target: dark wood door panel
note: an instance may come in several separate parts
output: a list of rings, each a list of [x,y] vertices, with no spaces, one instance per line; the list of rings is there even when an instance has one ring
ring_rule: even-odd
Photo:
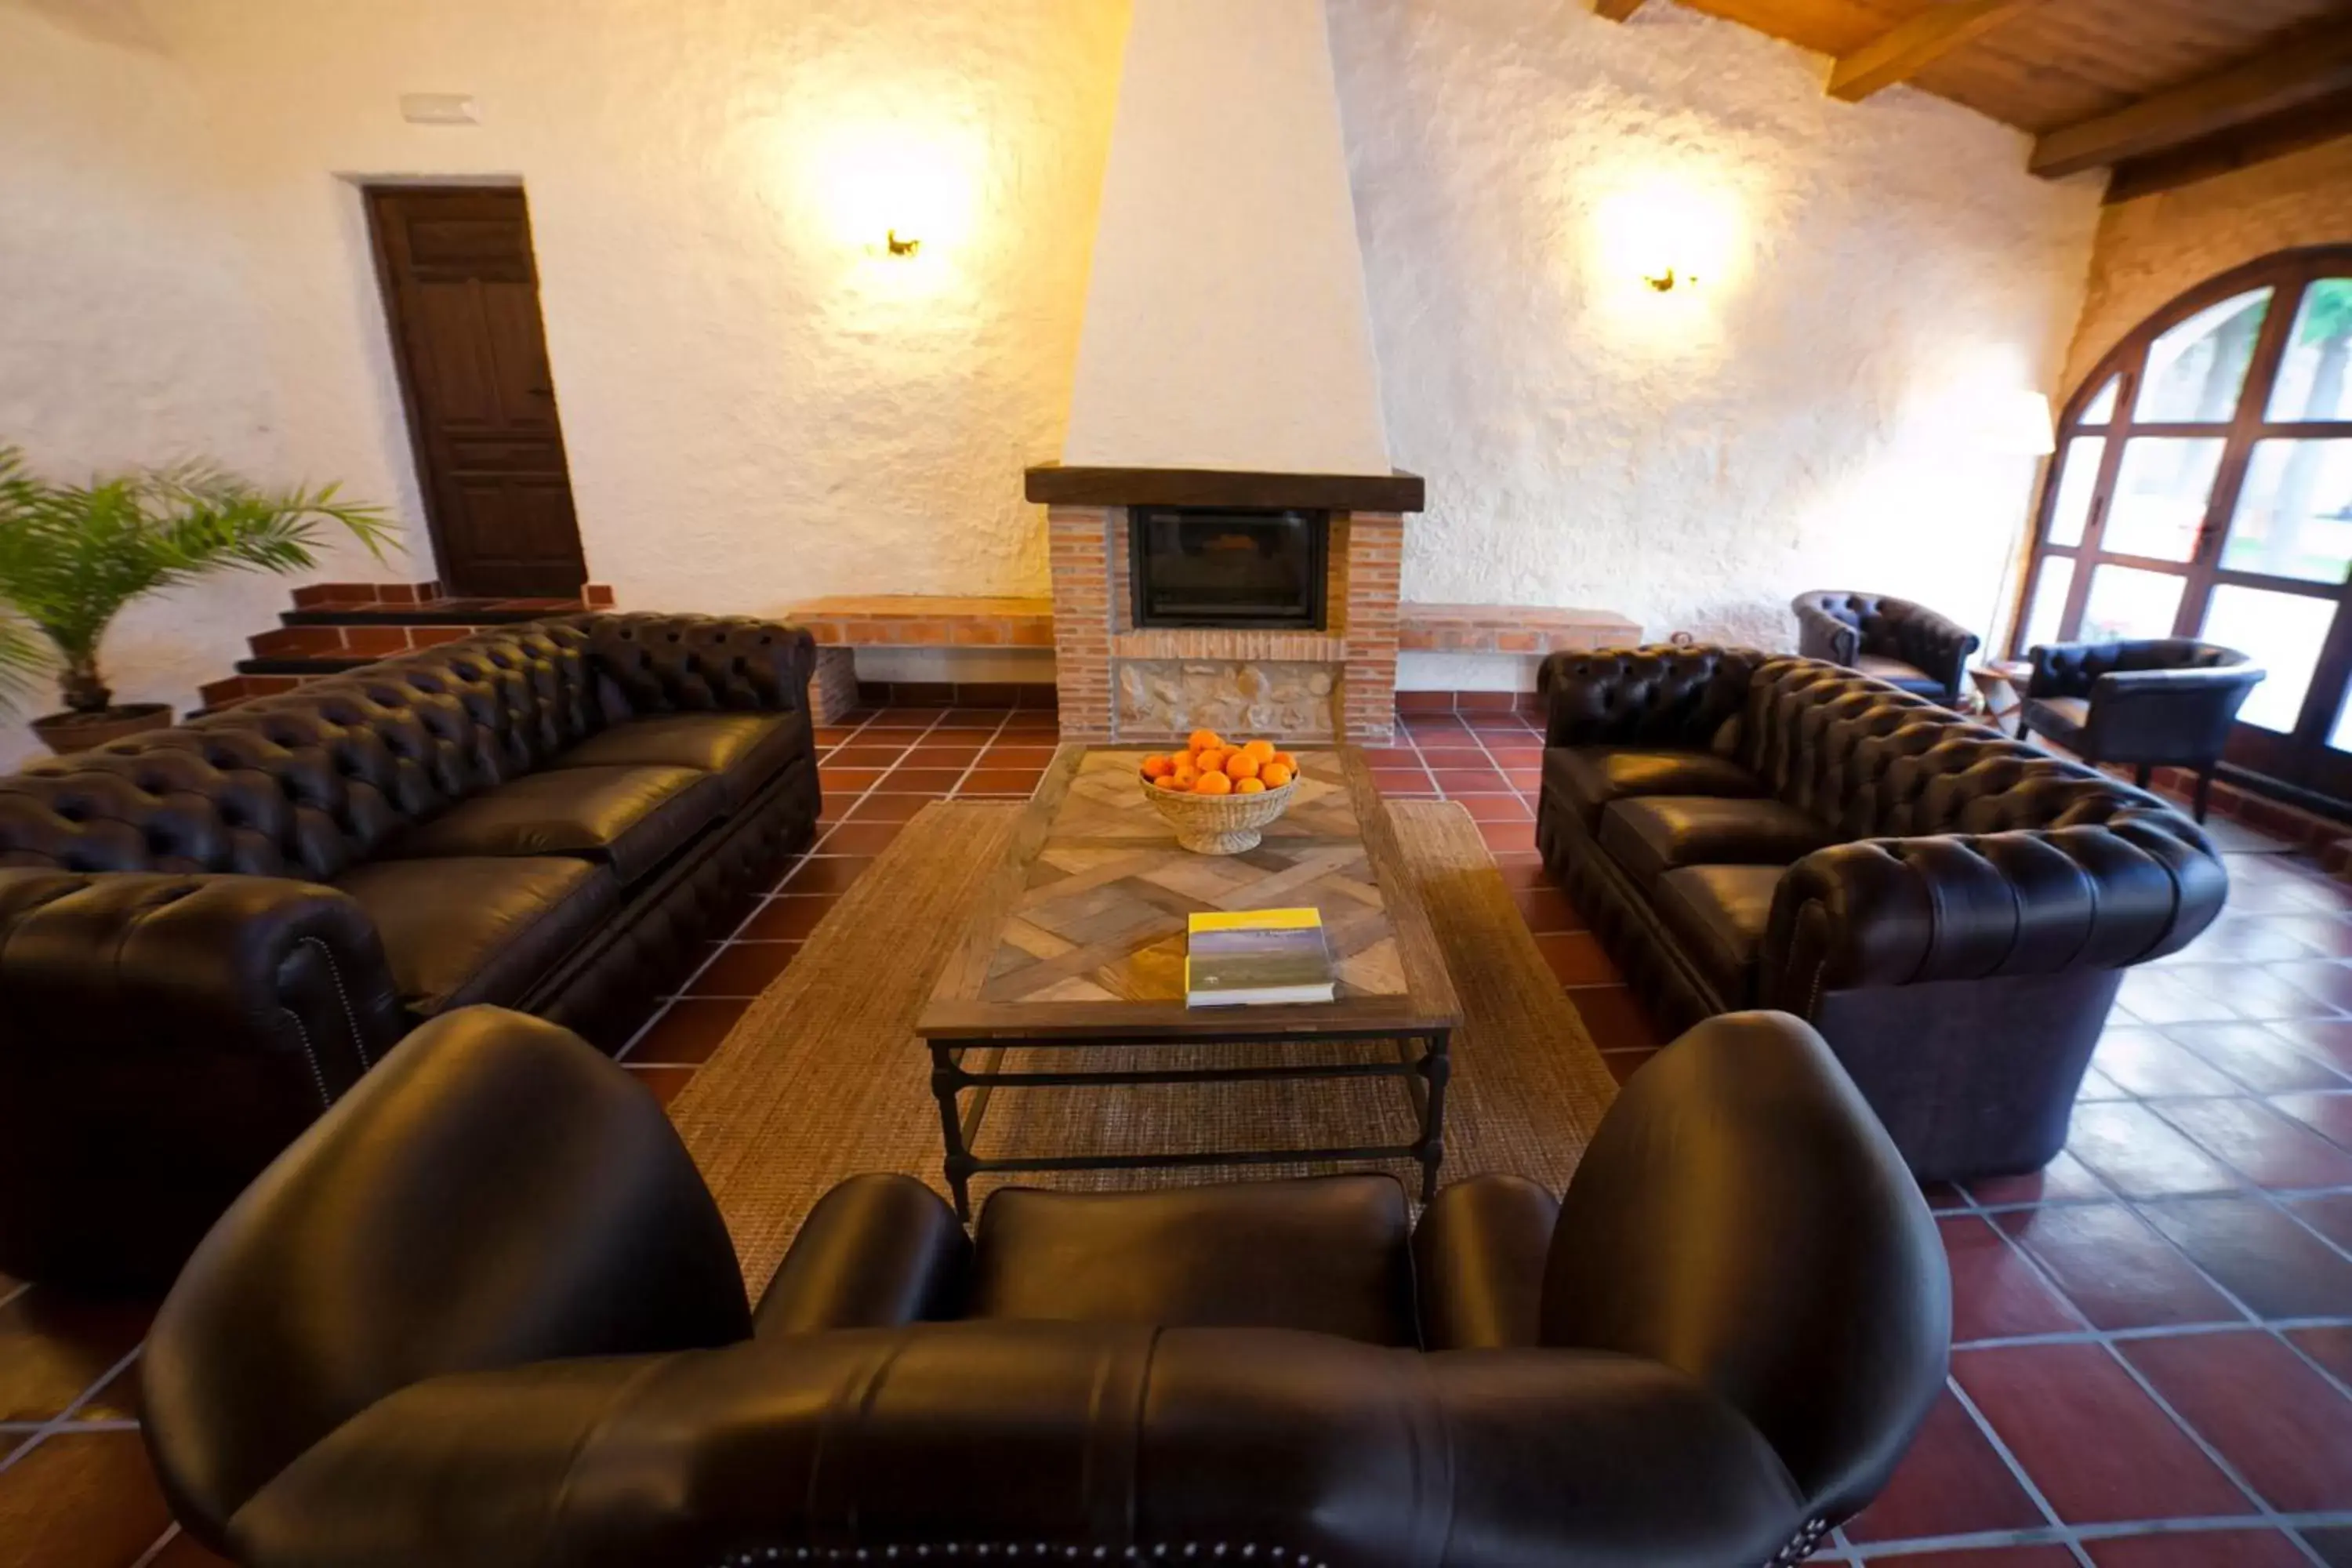
[[[424,492],[445,583],[454,594],[540,596],[576,594],[586,577],[541,321],[527,210],[520,190],[375,188],[367,193],[381,279]]]

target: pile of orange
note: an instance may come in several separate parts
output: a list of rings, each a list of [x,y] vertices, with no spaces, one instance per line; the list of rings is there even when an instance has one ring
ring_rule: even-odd
[[[1202,795],[1255,794],[1282,787],[1297,777],[1297,759],[1264,740],[1230,744],[1213,731],[1195,730],[1189,738],[1186,750],[1147,758],[1140,767],[1144,780],[1159,790]]]

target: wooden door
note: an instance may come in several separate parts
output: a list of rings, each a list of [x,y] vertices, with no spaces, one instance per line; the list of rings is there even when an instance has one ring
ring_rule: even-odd
[[[446,592],[461,596],[574,596],[586,577],[541,321],[527,205],[521,189],[372,187],[366,193],[380,279],[423,491]]]

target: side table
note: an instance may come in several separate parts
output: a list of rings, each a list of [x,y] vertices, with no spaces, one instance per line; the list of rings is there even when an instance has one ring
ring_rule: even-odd
[[[2024,689],[2033,668],[2029,660],[1989,660],[1968,670],[1983,709],[1984,721],[2005,733],[2013,733],[2014,721],[2022,710]]]

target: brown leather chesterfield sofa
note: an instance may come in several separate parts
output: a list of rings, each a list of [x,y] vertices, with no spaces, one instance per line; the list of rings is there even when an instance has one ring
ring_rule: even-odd
[[[544,1015],[615,1049],[657,994],[811,834],[821,806],[805,691],[814,653],[807,633],[750,619],[609,613],[501,628],[0,778],[0,1272],[99,1285],[161,1286],[229,1201],[298,1133],[421,1022],[473,1002],[494,1002]]]
[[[1665,1027],[1757,1005],[1791,1012],[1819,1028],[1922,1180],[2038,1169],[2063,1145],[2074,1097],[2126,967],[2181,948],[2210,923],[2226,898],[2226,872],[2198,828],[2153,795],[2000,734],[1890,685],[1815,660],[1705,646],[1554,655],[1543,668],[1549,710],[1537,842],[1544,858]]]
[[[1706,1568],[1792,1563],[1880,1489],[1945,1383],[1950,1289],[1933,1219],[1894,1148],[1811,1029],[1770,1013],[1712,1020],[1647,1064],[1610,1111],[1561,1202],[1523,1179],[1486,1175],[1444,1189],[1412,1228],[1402,1186],[1378,1173],[1108,1194],[999,1190],[969,1240],[943,1198],[905,1175],[855,1177],[817,1205],[753,1312],[719,1215],[660,1109],[622,1070],[551,1026],[489,1008],[436,1019],[312,1128],[222,1217],[164,1303],[142,1361],[144,1434],[174,1510],[191,1534],[251,1568],[707,1568],[784,1562],[1167,1562],[1431,1568],[1598,1563]]]

